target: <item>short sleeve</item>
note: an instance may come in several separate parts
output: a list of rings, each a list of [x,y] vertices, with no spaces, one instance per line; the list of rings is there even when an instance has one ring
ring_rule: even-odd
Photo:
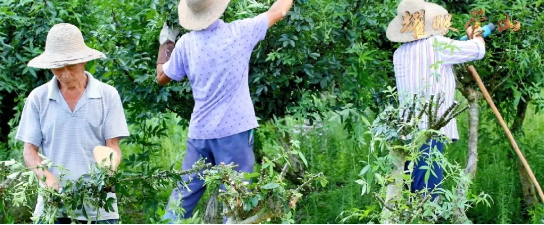
[[[433,45],[436,52],[439,60],[445,65],[458,64],[481,59],[485,56],[485,46],[481,43],[475,40],[461,41],[454,40],[444,37],[439,36],[434,39]]]
[[[184,52],[183,45],[184,47],[183,40],[185,39],[184,36],[178,40],[173,51],[169,60],[164,64],[163,65],[163,70],[166,75],[167,76],[173,80],[178,81],[182,80],[185,76],[186,75],[185,66],[183,61],[184,57],[183,56]]]
[[[240,20],[233,22],[238,33],[242,35],[246,40],[254,46],[260,41],[264,39],[266,35],[268,28],[269,19],[265,12],[259,15],[259,16],[251,18]]]
[[[16,135],[16,139],[26,143],[29,143],[36,146],[41,147],[43,139],[39,114],[39,109],[37,106],[38,103],[33,91],[27,98],[21,115],[21,117]]]
[[[104,126],[104,136],[106,140],[119,137],[121,139],[129,136],[128,126],[126,120],[121,100],[118,92],[116,92],[109,104],[109,109],[106,115]]]

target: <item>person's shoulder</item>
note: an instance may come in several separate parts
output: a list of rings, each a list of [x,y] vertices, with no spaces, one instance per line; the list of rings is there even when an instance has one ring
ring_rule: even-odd
[[[100,87],[104,95],[105,94],[109,96],[112,95],[118,95],[119,93],[117,89],[111,85],[101,81],[99,81]]]
[[[176,48],[181,47],[182,47],[182,46],[190,36],[195,34],[195,32],[193,31],[186,33],[181,36],[176,42],[175,46]]]
[[[39,86],[32,90],[28,96],[27,95],[27,100],[30,100],[34,102],[35,103],[39,102],[41,99],[46,98],[49,92],[50,85],[49,85],[51,81],[49,81]]]
[[[95,78],[95,81],[97,81],[98,87],[103,97],[109,100],[117,98],[119,95],[119,93],[117,89],[111,85],[101,81]]]

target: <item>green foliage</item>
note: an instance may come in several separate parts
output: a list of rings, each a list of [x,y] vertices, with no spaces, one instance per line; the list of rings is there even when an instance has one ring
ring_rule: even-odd
[[[111,168],[104,167],[99,164],[90,165],[90,173],[86,174],[75,180],[64,180],[63,177],[70,172],[65,170],[61,166],[53,165],[50,160],[45,159],[37,168],[27,168],[20,163],[13,160],[0,162],[2,169],[0,172],[2,205],[6,205],[7,201],[11,200],[14,206],[22,206],[27,207],[30,205],[28,199],[30,193],[38,193],[44,198],[44,211],[43,215],[31,218],[34,221],[45,221],[49,223],[53,223],[59,214],[69,218],[74,218],[73,210],[82,210],[83,215],[88,218],[85,205],[91,206],[97,208],[104,208],[106,212],[114,211],[113,205],[116,199],[107,196],[107,192],[113,188],[118,195],[125,196],[125,200],[132,201],[138,200],[135,198],[131,198],[129,192],[132,186],[140,183],[144,183],[155,190],[160,190],[177,183],[181,185],[185,185],[182,179],[182,175],[198,172],[212,165],[205,165],[202,161],[196,162],[192,169],[184,171],[166,170],[155,169],[148,172],[144,175],[127,172],[121,172],[112,171]],[[49,169],[56,166],[61,172],[59,180],[62,189],[58,191],[43,185],[38,185],[40,181],[31,169]]]
[[[544,23],[544,17],[542,13],[542,7],[538,1],[519,0],[521,1],[480,1],[464,4],[453,3],[457,6],[451,13],[459,14],[454,18],[454,27],[461,28],[469,19],[468,12],[473,9],[480,8],[484,9],[489,21],[497,25],[499,20],[505,19],[505,13],[509,14],[513,22],[515,19],[521,23],[521,30],[517,32],[505,31],[501,33],[497,31],[486,39],[486,57],[482,60],[475,62],[475,66],[492,95],[495,102],[504,113],[507,119],[513,119],[516,115],[516,108],[520,101],[533,103],[539,111],[544,107],[541,91],[544,86],[544,67],[541,56],[544,51],[544,43],[542,38]]]
[[[283,179],[290,166],[287,160],[281,174],[271,169],[274,165],[273,161],[282,160],[282,156],[272,160],[265,158],[261,166],[260,173],[244,173],[236,172],[235,167],[231,165],[221,165],[215,170],[207,170],[203,172],[204,176],[205,185],[213,190],[219,190],[218,198],[223,204],[223,211],[222,215],[229,219],[227,223],[240,223],[244,224],[268,221],[272,219],[281,218],[283,223],[295,223],[291,218],[291,211],[296,205],[298,200],[303,196],[302,191],[306,188],[310,188],[312,183],[317,180],[324,188],[327,182],[322,173],[316,174],[307,174],[305,182],[301,185],[295,188],[289,188],[288,183]],[[224,190],[218,188],[222,183],[224,186]]]
[[[535,224],[540,224],[544,223],[544,206],[541,204],[539,204],[533,209],[529,211],[530,214],[532,218],[532,223]]]
[[[376,201],[371,195],[360,196],[362,179],[367,182],[365,193],[379,191],[371,172],[384,171],[387,157],[377,151],[371,154],[370,134],[366,134],[370,118],[396,102],[382,92],[394,84],[391,57],[397,45],[385,39],[385,28],[394,16],[398,0],[371,1],[357,0],[311,0],[304,2],[297,0],[293,9],[284,20],[269,30],[266,39],[255,48],[250,65],[250,88],[257,113],[263,125],[263,151],[274,155],[284,148],[277,141],[277,130],[287,130],[292,138],[290,154],[304,157],[303,161],[308,170],[315,174],[324,171],[331,184],[302,199],[297,211],[290,211],[287,215],[296,222],[310,223],[337,222],[340,212],[354,210],[357,221],[371,221],[368,216],[379,211]],[[143,177],[157,170],[170,170],[171,164],[179,165],[183,156],[186,126],[194,105],[187,80],[161,87],[155,83],[155,59],[158,48],[158,34],[164,21],[177,25],[177,0],[49,1],[5,0],[0,3],[0,79],[0,159],[19,157],[21,146],[12,140],[24,99],[32,89],[48,81],[52,75],[50,71],[27,68],[26,63],[44,49],[47,32],[55,23],[67,22],[77,25],[82,31],[88,45],[106,53],[109,59],[90,62],[86,68],[96,77],[116,87],[122,97],[132,135],[123,144],[124,157],[123,170]],[[487,57],[474,64],[508,120],[516,118],[516,106],[525,101],[533,103],[536,114],[544,109],[544,96],[541,91],[543,71],[542,59],[543,45],[542,40],[543,26],[542,1],[503,1],[493,0],[471,1],[444,0],[432,2],[442,4],[454,14],[454,27],[461,28],[468,19],[468,12],[474,8],[484,8],[491,21],[496,23],[507,12],[522,24],[522,30],[516,33],[495,34],[487,38]],[[507,145],[489,113],[484,111],[480,131],[480,166],[471,191],[476,194],[484,191],[492,196],[495,203],[491,207],[477,206],[468,212],[475,222],[492,223],[524,222],[525,209],[521,208],[519,179]],[[155,191],[153,184],[137,181],[119,198],[121,210],[135,216],[124,221],[159,223],[171,187],[165,184],[162,191]],[[542,164],[540,135],[543,131],[537,126],[543,119],[539,117],[529,121],[525,136],[518,140],[532,166]],[[223,18],[226,22],[258,15],[274,2],[270,0],[233,0]],[[462,139],[451,146],[446,159],[462,164],[466,158],[466,136],[463,115],[459,121]],[[0,222],[24,221],[21,213],[1,211]],[[314,122],[321,127],[298,133],[291,132]],[[2,198],[0,210],[12,210],[11,199]],[[30,205],[37,192],[25,192]],[[542,179],[541,170],[533,166],[538,180]],[[451,37],[458,38],[464,33],[451,33]],[[446,187],[456,186],[448,181]],[[488,146],[493,146],[492,151],[487,151]]]
[[[416,158],[422,157],[420,149],[429,139],[437,140],[448,145],[449,139],[440,136],[440,132],[430,128],[424,129],[419,128],[421,116],[403,116],[399,119],[399,115],[406,115],[405,108],[410,105],[414,105],[421,100],[414,98],[413,102],[408,102],[398,107],[388,106],[373,122],[368,131],[371,137],[371,154],[366,166],[359,173],[360,178],[354,182],[362,186],[362,196],[370,193],[373,185],[377,185],[378,191],[373,193],[377,201],[381,203],[383,210],[376,210],[371,207],[364,209],[350,209],[341,214],[343,223],[352,219],[377,221],[384,223],[435,223],[444,220],[454,223],[455,219],[454,214],[456,210],[464,210],[474,204],[483,203],[490,207],[489,195],[482,193],[478,195],[471,195],[467,200],[460,197],[455,185],[451,189],[439,187],[421,190],[413,193],[405,187],[410,185],[413,181],[411,175],[414,170]],[[459,165],[451,162],[435,148],[429,150],[430,156],[426,158],[426,165],[418,168],[425,171],[425,183],[429,180],[430,176],[436,176],[434,165],[437,165],[443,169],[444,173],[442,184],[449,181],[455,184],[466,183],[470,183],[470,179]],[[417,115],[425,114],[431,122],[433,115],[426,113],[433,111],[430,107],[427,112],[418,109]],[[440,195],[437,199],[431,202],[431,195]],[[405,164],[407,160],[411,160],[406,171]]]

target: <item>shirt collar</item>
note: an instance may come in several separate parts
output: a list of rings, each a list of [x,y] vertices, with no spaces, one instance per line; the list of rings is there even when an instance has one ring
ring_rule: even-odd
[[[215,22],[205,29],[203,30],[211,30],[219,26],[219,24],[223,21],[220,19],[216,20]]]
[[[87,95],[88,98],[101,98],[102,94],[99,85],[99,81],[94,78],[89,72],[85,71],[85,74],[88,78],[87,86],[85,91]],[[53,100],[57,100],[58,95],[59,91],[58,82],[57,78],[54,76],[48,84],[49,88],[48,89],[48,98]]]

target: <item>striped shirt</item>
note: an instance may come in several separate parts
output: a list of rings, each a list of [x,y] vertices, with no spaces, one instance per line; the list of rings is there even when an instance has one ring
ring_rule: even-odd
[[[63,180],[74,180],[89,173],[89,169],[95,162],[92,149],[97,146],[102,146],[106,144],[106,140],[118,137],[122,138],[130,136],[120,96],[115,88],[94,78],[90,73],[85,72],[88,78],[88,83],[85,91],[72,112],[59,89],[58,83],[55,76],[47,83],[33,90],[27,98],[21,116],[16,137],[20,141],[32,144],[40,148],[41,154],[51,160],[55,166],[61,166],[68,171]],[[117,202],[113,204],[114,211],[107,212],[103,209],[96,210],[89,205],[85,204],[87,214],[91,220],[100,220],[119,219],[119,214],[117,208]],[[44,198],[39,194],[34,214],[36,216],[42,215],[44,208]],[[83,215],[82,210],[73,210],[76,220],[88,220]],[[49,169],[58,180],[62,172],[56,167]],[[115,193],[107,193],[108,197],[116,198]],[[60,186],[65,184],[61,179]]]
[[[438,111],[439,118],[454,101],[455,91],[455,79],[453,69],[453,65],[475,60],[482,59],[485,54],[485,46],[481,43],[473,40],[465,41],[458,41],[439,36],[433,36],[428,38],[406,43],[401,46],[395,51],[393,59],[396,80],[397,90],[399,94],[399,100],[402,106],[412,99],[414,94],[428,98],[432,95],[438,96],[440,94],[444,98],[444,102],[440,107]],[[451,122],[441,129],[441,132],[452,140],[459,139],[456,120],[454,118]],[[424,116],[420,125],[420,129],[425,129],[427,124],[427,118]]]

